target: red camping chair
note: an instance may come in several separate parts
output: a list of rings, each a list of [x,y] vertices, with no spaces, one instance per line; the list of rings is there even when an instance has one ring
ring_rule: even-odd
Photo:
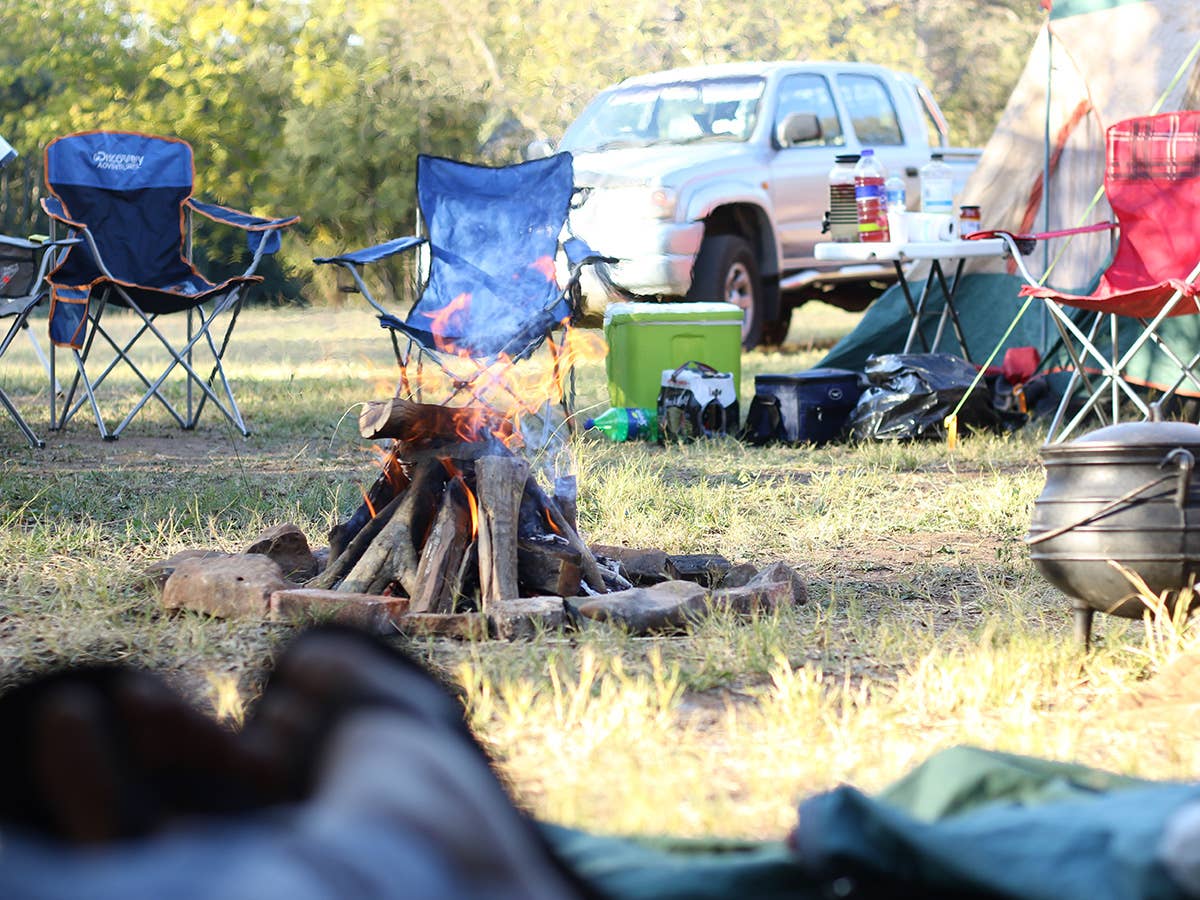
[[[1200,352],[1185,362],[1157,333],[1166,317],[1200,313],[1200,112],[1187,111],[1129,119],[1111,126],[1107,131],[1105,191],[1120,230],[1115,254],[1091,295],[1073,295],[1042,286],[1027,271],[1015,246],[1010,249],[1027,283],[1020,293],[1045,300],[1074,364],[1074,372],[1050,428],[1048,442],[1063,441],[1092,411],[1106,419],[1101,400],[1110,396],[1112,421],[1117,421],[1119,404],[1125,398],[1146,418],[1152,418],[1152,409],[1128,382],[1125,371],[1137,353],[1152,344],[1177,366],[1180,374],[1155,405],[1160,406],[1175,394],[1185,382],[1200,393]],[[1131,346],[1118,350],[1118,316],[1138,320],[1143,328]],[[1074,392],[1082,386],[1089,396],[1081,409],[1059,430]],[[1102,353],[1096,344],[1105,318],[1110,327],[1111,354]],[[1094,311],[1092,323],[1080,326],[1065,307]],[[1100,376],[1094,383],[1088,369]]]

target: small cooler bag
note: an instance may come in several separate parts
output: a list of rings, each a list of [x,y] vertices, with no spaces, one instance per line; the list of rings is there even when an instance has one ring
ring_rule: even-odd
[[[819,368],[800,373],[759,375],[755,377],[755,396],[748,414],[744,437],[749,443],[760,444],[772,442],[824,444],[839,437],[861,393],[856,372],[841,369]]]
[[[23,241],[19,244],[0,241],[0,299],[27,297],[33,289],[38,269],[38,260],[36,246]]]
[[[703,363],[691,361],[673,370],[663,370],[657,409],[660,438],[665,441],[690,441],[697,438],[736,433],[739,425],[739,408],[733,373],[722,373]]]

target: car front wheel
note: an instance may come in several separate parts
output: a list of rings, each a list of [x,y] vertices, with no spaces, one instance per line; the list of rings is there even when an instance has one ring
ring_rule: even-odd
[[[762,286],[759,278],[758,263],[750,243],[739,235],[708,235],[702,242],[693,271],[693,283],[686,299],[700,301],[724,301],[739,306],[743,309],[742,346],[749,350],[762,343],[763,331]]]

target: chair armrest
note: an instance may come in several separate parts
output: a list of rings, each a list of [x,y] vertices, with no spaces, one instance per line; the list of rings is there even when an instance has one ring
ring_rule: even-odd
[[[184,204],[196,212],[214,221],[247,231],[247,247],[256,257],[275,253],[280,247],[280,234],[283,229],[300,221],[300,216],[291,216],[279,218],[263,218],[228,207],[200,201],[194,198],[188,198]]]
[[[314,264],[337,264],[349,271],[355,283],[357,290],[382,318],[390,318],[390,314],[372,295],[359,270],[360,265],[378,261],[409,250],[425,243],[425,238],[414,236],[406,236],[366,248],[332,257],[314,258]]]
[[[426,242],[426,238],[414,236],[406,236],[366,248],[330,257],[313,258],[315,264],[340,264],[350,266],[360,265],[378,261],[399,253],[407,251]]]
[[[611,264],[618,262],[616,258],[605,256],[592,249],[583,239],[576,237],[569,237],[562,245],[572,272],[577,272],[582,266],[602,262]]]
[[[41,198],[41,206],[48,216],[67,225],[68,227],[80,230],[86,230],[87,226],[85,223],[79,222],[70,218],[66,212],[60,199],[57,197],[50,196]]]

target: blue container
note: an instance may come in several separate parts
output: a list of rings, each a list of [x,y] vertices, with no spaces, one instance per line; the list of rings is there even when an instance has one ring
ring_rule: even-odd
[[[859,374],[849,370],[829,368],[819,368],[793,374],[768,374],[755,376],[755,394],[773,396],[778,404],[780,418],[780,438],[790,443],[803,443],[824,444],[839,436],[862,391],[858,384]]]

